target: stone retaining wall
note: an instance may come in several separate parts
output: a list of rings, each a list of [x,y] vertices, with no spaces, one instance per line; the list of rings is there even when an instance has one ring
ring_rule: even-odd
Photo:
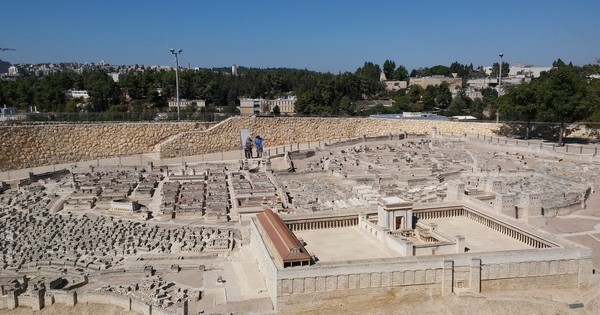
[[[149,152],[153,151],[156,144],[171,136],[185,132],[202,128],[201,124],[191,123],[113,123],[107,124],[50,125],[24,126],[0,126],[0,171],[74,162],[95,159],[99,157],[108,157],[120,155],[126,155]]]
[[[184,134],[161,146],[161,157],[174,157],[178,149],[183,149],[189,155],[193,155],[230,150],[241,149],[240,129],[248,129],[252,136],[259,135],[265,139],[265,146],[274,146],[293,143],[305,143],[311,141],[362,137],[366,135],[370,137],[396,135],[403,133],[414,134],[429,134],[434,126],[439,133],[468,134],[476,134],[492,136],[500,124],[447,121],[419,120],[380,119],[370,118],[247,118],[236,117],[227,120],[205,131],[192,132]]]
[[[235,117],[226,120],[206,130],[209,124],[193,123],[132,123],[22,126],[0,126],[0,171],[92,160],[99,158],[131,155],[159,151],[162,157],[174,157],[181,149],[187,155],[192,155],[240,149],[240,129],[249,129],[252,136],[259,135],[266,139],[265,146],[354,137],[395,135],[403,133],[416,134],[429,134],[434,126],[441,133],[493,135],[499,125],[494,123],[482,123],[447,121],[409,120],[362,118],[249,118]]]

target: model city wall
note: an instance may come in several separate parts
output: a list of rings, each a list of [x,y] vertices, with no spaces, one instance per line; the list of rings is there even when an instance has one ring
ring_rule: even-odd
[[[411,120],[360,118],[250,118],[234,117],[215,125],[194,122],[170,123],[111,123],[91,124],[0,126],[0,171],[14,170],[42,166],[93,160],[104,158],[146,153],[160,153],[161,159],[182,155],[194,155],[240,149],[240,129],[248,129],[252,136],[259,135],[266,139],[265,147],[287,144],[313,142],[361,137],[386,136],[404,134],[429,134],[434,127],[440,134],[475,134],[493,136],[501,124],[489,123],[426,120]]]

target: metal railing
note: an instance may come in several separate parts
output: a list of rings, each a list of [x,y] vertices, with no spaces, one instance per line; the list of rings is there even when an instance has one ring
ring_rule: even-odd
[[[4,116],[0,123],[11,125],[17,124],[60,123],[79,123],[102,122],[142,122],[165,121],[177,121],[177,113],[167,112],[169,113],[141,112],[108,112],[73,112],[57,113],[53,112],[43,113],[27,113]],[[230,113],[196,112],[184,112],[180,112],[180,120],[189,121],[219,122],[231,117],[239,115]]]

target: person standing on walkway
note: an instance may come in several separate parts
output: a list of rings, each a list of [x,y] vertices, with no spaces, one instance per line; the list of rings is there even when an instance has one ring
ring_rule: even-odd
[[[245,149],[245,158],[247,159],[251,159],[252,157],[253,140],[252,140],[251,136],[248,136],[245,142],[244,151]]]
[[[257,158],[262,158],[263,152],[263,138],[258,135],[255,138],[254,142],[255,142],[257,154]]]

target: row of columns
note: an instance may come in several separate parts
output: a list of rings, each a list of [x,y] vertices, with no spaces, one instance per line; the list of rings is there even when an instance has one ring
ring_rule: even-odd
[[[319,229],[338,228],[356,226],[358,225],[358,218],[351,218],[349,219],[340,219],[324,221],[315,221],[299,222],[287,223],[288,227],[291,231],[295,231],[310,230]]]
[[[529,246],[536,248],[546,248],[550,246],[542,242],[511,228],[497,222],[481,216],[467,210],[467,217],[479,223],[495,230],[512,238],[524,243]]]
[[[462,208],[458,209],[417,212],[415,215],[422,220],[442,218],[446,217],[465,216],[481,224],[489,227],[499,232],[526,244],[534,248],[547,248],[550,246],[543,242],[535,239],[529,236],[500,223],[489,219],[467,210]]]
[[[418,218],[422,220],[433,219],[448,217],[453,217],[460,216],[464,215],[464,209],[460,208],[460,209],[445,210],[427,211],[414,213],[417,217]]]

